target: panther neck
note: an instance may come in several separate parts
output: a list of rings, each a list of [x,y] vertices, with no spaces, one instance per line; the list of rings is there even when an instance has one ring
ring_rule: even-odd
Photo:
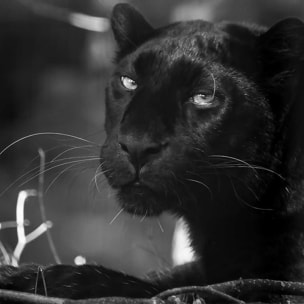
[[[304,223],[302,223],[294,216],[287,218],[279,218],[275,216],[252,214],[245,213],[234,219],[213,218],[213,223],[202,223],[190,224],[190,231],[193,247],[197,253],[202,259],[209,284],[243,278],[265,278],[283,280],[303,281],[304,277],[303,251],[304,245]]]

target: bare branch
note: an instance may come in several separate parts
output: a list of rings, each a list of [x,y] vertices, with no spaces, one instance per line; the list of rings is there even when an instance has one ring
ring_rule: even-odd
[[[46,211],[45,210],[43,192],[44,194],[44,182],[45,162],[45,152],[41,149],[38,150],[40,157],[40,167],[39,178],[38,191],[38,195],[37,193],[40,209],[40,211],[43,223],[47,223]],[[47,228],[46,233],[47,239],[53,256],[55,261],[57,264],[61,264],[61,261],[58,254],[49,228],[48,230]]]

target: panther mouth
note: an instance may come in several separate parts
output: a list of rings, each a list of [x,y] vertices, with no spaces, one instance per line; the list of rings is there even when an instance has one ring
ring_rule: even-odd
[[[123,193],[128,193],[131,195],[142,197],[144,197],[149,194],[152,190],[151,189],[148,185],[146,185],[139,181],[134,181],[136,182],[129,183],[121,187],[120,186],[120,191],[125,192]]]
[[[119,203],[124,210],[125,211],[134,215],[141,216],[159,216],[164,210],[162,202],[162,199],[159,194],[150,187],[150,186],[139,181],[135,181],[119,188],[117,194],[118,199]]]

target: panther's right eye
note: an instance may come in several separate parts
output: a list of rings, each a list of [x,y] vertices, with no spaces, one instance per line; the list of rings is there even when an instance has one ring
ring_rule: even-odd
[[[199,93],[190,98],[190,101],[195,105],[200,108],[210,108],[214,106],[214,94],[203,93]]]
[[[138,86],[136,82],[132,79],[126,76],[121,76],[120,79],[122,86],[126,89],[130,91],[132,91],[136,90]]]

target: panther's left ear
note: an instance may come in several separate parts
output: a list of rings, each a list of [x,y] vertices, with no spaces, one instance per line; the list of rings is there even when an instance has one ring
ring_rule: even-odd
[[[300,63],[303,63],[304,59],[304,24],[301,20],[294,18],[288,18],[279,22],[270,28],[270,29],[260,36],[260,56],[261,58],[263,71],[262,72],[264,81],[266,81],[270,87],[278,89],[287,85],[296,75],[298,71]]]
[[[129,53],[150,37],[154,31],[154,29],[137,10],[128,4],[124,3],[116,5],[113,10],[111,20],[111,24],[115,39],[117,42],[119,47],[118,54],[118,59]]]

